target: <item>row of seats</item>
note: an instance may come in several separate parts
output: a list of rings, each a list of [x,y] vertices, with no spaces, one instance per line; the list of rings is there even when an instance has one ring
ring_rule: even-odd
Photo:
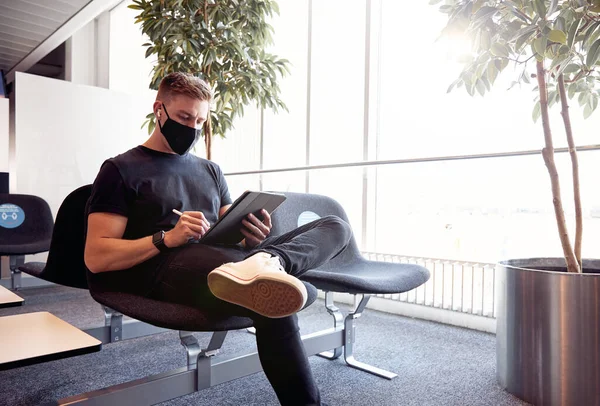
[[[59,400],[58,404],[91,402],[95,404],[154,404],[238,378],[261,370],[258,354],[252,353],[222,361],[217,355],[228,331],[249,328],[253,325],[250,318],[217,316],[208,310],[162,302],[123,292],[97,292],[91,289],[90,295],[104,307],[106,318],[102,325],[82,331],[72,326],[70,330],[55,316],[44,312],[35,316],[28,314],[0,317],[0,352],[12,352],[19,357],[0,356],[0,370],[100,350],[103,344],[168,330],[179,330],[181,341],[187,352],[187,366],[175,371]],[[365,260],[353,237],[347,249],[319,269],[310,270],[302,278],[309,293],[307,306],[316,301],[318,289],[325,292],[325,307],[334,319],[332,328],[304,336],[303,341],[308,355],[319,355],[332,359],[343,358],[349,366],[389,379],[397,375],[357,361],[353,352],[355,321],[365,308],[371,295],[408,292],[426,282],[430,271],[418,265],[389,263]],[[24,272],[53,283],[88,290],[87,271],[83,260],[84,242],[84,209],[91,192],[91,184],[74,191],[65,198],[54,221],[47,203],[33,196],[0,193],[0,208],[4,203],[19,206],[25,213],[24,223],[14,228],[0,228],[0,256],[10,256],[12,276],[18,276],[11,286],[19,291],[19,272]],[[348,221],[345,211],[335,200],[321,195],[286,192],[287,201],[273,214],[271,235],[280,235],[299,226],[299,219],[335,215]],[[44,342],[58,334],[86,335],[90,340],[79,340],[80,348],[69,348],[50,354],[32,350],[15,351],[11,348],[33,333],[27,327],[36,318],[44,318],[46,327],[33,332],[39,342]],[[345,313],[334,305],[333,292],[356,294],[355,308]],[[49,249],[47,262],[24,263],[24,256]],[[214,332],[207,348],[201,348],[191,332]],[[123,321],[123,315],[130,316],[133,320]],[[10,337],[11,346],[2,345]]]

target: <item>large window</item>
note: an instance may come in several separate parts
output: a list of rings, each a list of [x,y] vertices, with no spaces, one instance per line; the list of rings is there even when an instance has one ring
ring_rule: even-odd
[[[214,141],[214,160],[228,173],[251,171],[250,175],[227,175],[233,197],[247,189],[311,192],[329,195],[337,199],[346,209],[357,238],[364,249],[407,255],[489,262],[505,256],[561,255],[550,193],[549,179],[540,154],[499,158],[444,160],[364,166],[260,173],[261,169],[295,168],[307,165],[326,165],[374,160],[396,160],[450,156],[466,157],[473,154],[539,150],[543,141],[541,126],[530,119],[534,96],[530,87],[508,89],[512,78],[509,71],[498,79],[492,92],[483,97],[467,95],[464,89],[445,92],[462,68],[452,58],[466,49],[463,41],[438,39],[447,17],[425,2],[402,2],[394,0],[310,1],[279,0],[281,14],[273,18],[275,44],[270,51],[291,61],[291,74],[281,81],[282,97],[290,111],[277,114],[250,107],[224,140]],[[593,186],[599,152],[580,153],[585,218],[584,255],[594,256],[594,243],[600,236],[600,194]],[[570,111],[578,145],[593,145],[600,114],[585,121],[575,100]],[[565,207],[571,229],[573,209],[568,154],[561,154],[556,159],[566,176],[561,177]],[[111,53],[111,74],[124,79],[127,67],[119,53]],[[552,121],[556,146],[566,146],[560,116],[554,113]]]

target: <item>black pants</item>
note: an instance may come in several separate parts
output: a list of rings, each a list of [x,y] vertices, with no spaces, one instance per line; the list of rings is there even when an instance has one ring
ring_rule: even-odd
[[[297,315],[274,319],[267,318],[241,307],[218,299],[212,295],[207,286],[207,274],[224,263],[240,261],[258,252],[266,252],[279,257],[286,271],[293,276],[299,277],[308,270],[318,267],[337,255],[346,247],[351,237],[351,228],[346,222],[335,216],[326,216],[280,236],[269,237],[258,246],[250,251],[236,246],[212,246],[200,244],[189,244],[173,252],[165,262],[164,269],[159,270],[160,280],[150,296],[158,300],[189,305],[223,314],[249,317],[254,321],[259,357],[264,371],[282,405],[320,405],[320,395],[312,374],[299,331]]]

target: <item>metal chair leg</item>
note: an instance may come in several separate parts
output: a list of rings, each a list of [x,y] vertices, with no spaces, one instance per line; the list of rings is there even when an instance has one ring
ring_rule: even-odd
[[[25,255],[14,255],[9,257],[9,266],[11,274],[11,288],[16,291],[22,287],[22,272],[18,268],[25,263]]]
[[[209,344],[206,349],[201,349],[200,345],[192,332],[184,331],[179,331],[181,344],[185,347],[187,355],[187,366],[188,370],[196,369],[196,391],[211,387],[212,365],[211,358],[218,353],[227,335],[227,331],[214,332],[211,337]]]
[[[122,340],[123,330],[123,315],[120,313],[106,306],[102,306],[104,311],[105,317],[105,326],[110,326],[110,343],[117,342]]]
[[[344,322],[345,330],[344,360],[349,366],[390,380],[398,376],[397,374],[372,366],[356,360],[353,352],[354,348],[353,347],[355,340],[355,327],[354,320],[360,317],[370,298],[371,295],[355,295],[355,307],[354,311],[348,314]],[[361,297],[360,301],[357,301],[358,296]]]
[[[334,330],[336,330],[342,326],[344,321],[344,316],[340,309],[335,306],[333,298],[333,292],[325,292],[325,305],[328,312],[334,319]],[[339,347],[331,351],[327,351],[316,354],[319,356],[330,360],[334,360],[339,358],[343,353],[343,347]]]

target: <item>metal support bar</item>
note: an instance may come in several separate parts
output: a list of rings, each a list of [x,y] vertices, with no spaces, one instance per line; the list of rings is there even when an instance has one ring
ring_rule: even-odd
[[[385,370],[357,361],[354,356],[355,329],[354,320],[361,316],[370,298],[370,295],[355,295],[355,307],[353,311],[347,315],[344,324],[344,338],[344,359],[347,364],[352,367],[390,380],[398,376],[396,374]]]
[[[202,350],[196,338],[192,332],[184,331],[179,331],[179,335],[182,346],[186,349],[187,357],[187,365],[188,369],[193,369],[197,367],[198,361],[198,357]]]
[[[123,315],[120,313],[106,306],[102,306],[104,311],[105,319],[104,324],[110,328],[108,338],[110,343],[117,342],[122,340],[123,328]],[[99,339],[104,342],[104,341],[99,338]]]
[[[123,322],[122,323],[123,316],[122,314],[115,312],[112,316],[110,324],[110,343],[121,341],[122,340]]]
[[[70,397],[49,403],[53,405],[71,405],[75,404],[96,405],[152,405],[193,393],[199,390],[214,386],[258,372],[262,370],[257,351],[245,355],[232,357],[212,363],[213,357],[198,357],[198,368],[190,370],[186,367],[160,374]],[[342,345],[342,331],[327,330],[302,337],[307,355],[313,355],[329,348],[335,348]],[[222,333],[215,333],[207,349],[222,342],[226,334]]]
[[[24,265],[25,261],[25,255],[14,255],[9,257],[9,266],[11,274],[12,288],[14,290],[19,290],[22,286],[22,273],[18,268],[23,265]]]
[[[328,312],[334,319],[333,328],[335,330],[342,329],[344,325],[344,314],[335,306],[333,296],[333,292],[326,291],[325,294],[325,306]],[[319,356],[328,359],[333,360],[339,358],[343,353],[343,346],[341,346],[336,348],[332,351],[328,351],[317,354]]]
[[[121,340],[125,340],[160,333],[170,331],[170,330],[154,326],[147,323],[132,319],[122,321],[122,331]],[[109,320],[108,325],[89,328],[82,331],[101,341],[104,344],[111,343],[111,326]]]

